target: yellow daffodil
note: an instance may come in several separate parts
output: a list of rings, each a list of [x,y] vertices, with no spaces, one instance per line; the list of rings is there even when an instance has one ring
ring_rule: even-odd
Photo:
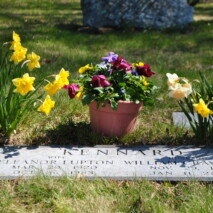
[[[31,53],[33,54],[29,54],[28,53],[27,58],[29,61],[27,64],[29,71],[31,71],[35,68],[40,68],[40,62],[39,64],[40,57],[41,56],[39,56],[33,52]]]
[[[62,68],[59,73],[60,74],[56,75],[55,79],[55,83],[58,83],[59,84],[61,88],[65,85],[68,85],[69,83],[68,76],[69,78],[69,71],[65,71],[64,68]]]
[[[25,49],[26,50],[28,49],[24,48],[20,43],[20,45],[16,45],[15,49],[14,50],[15,52]]]
[[[88,70],[94,69],[92,68],[94,67],[90,67],[88,63],[87,65],[86,65],[83,67],[79,68],[78,72],[81,74],[82,74]]]
[[[52,95],[56,93],[57,91],[61,89],[61,88],[60,84],[55,81],[52,83],[47,84],[44,88],[45,91],[47,91],[48,95]]]
[[[199,98],[199,103],[195,104],[193,104],[194,108],[201,116],[205,118],[206,117],[210,115],[208,114],[213,114],[213,110],[212,112],[205,103],[202,98],[200,100]]]
[[[44,101],[40,107],[39,106],[38,111],[43,112],[47,115],[48,115],[53,107],[54,107],[55,103],[56,102],[52,101],[49,95],[47,95]]]
[[[55,76],[55,79],[53,83],[51,83],[47,84],[44,88],[44,90],[48,92],[49,95],[53,95],[54,94],[64,86],[69,84],[69,80],[67,79],[69,75],[69,71],[66,71],[62,68],[59,73],[59,74]]]
[[[79,91],[76,95],[75,97],[79,99],[80,101],[82,98],[83,94],[82,90],[83,92],[83,88],[82,85],[79,89]]]
[[[13,42],[12,40],[10,49],[14,50],[18,50],[16,49],[19,48],[21,45],[21,40],[19,35],[13,31],[13,36],[12,34]]]
[[[13,32],[13,36],[12,34],[13,40],[13,41],[17,42],[21,42],[20,36],[16,33],[15,32],[14,30]]]
[[[26,58],[27,49],[22,47],[21,45],[22,48],[15,51],[13,53],[10,59],[10,61],[14,61],[15,64],[17,64]]]
[[[142,76],[142,82],[144,86],[148,86],[150,84],[148,83],[147,82],[145,76]]]
[[[33,86],[34,81],[35,79],[34,77],[30,77],[28,73],[27,73],[25,74],[24,74],[22,78],[17,78],[12,80],[12,81],[16,88],[14,91],[15,92],[22,94],[20,95],[25,95],[30,91],[36,90],[35,89]]]

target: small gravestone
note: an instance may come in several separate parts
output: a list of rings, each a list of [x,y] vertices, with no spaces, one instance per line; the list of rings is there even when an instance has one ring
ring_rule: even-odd
[[[102,178],[109,178],[122,180],[125,179],[142,179],[171,181],[186,180],[190,180],[195,179],[205,181],[213,181],[213,147],[175,146],[150,146],[128,147],[118,147],[112,146],[106,147],[71,147],[45,146],[35,147],[31,146],[23,147],[11,147],[7,146],[0,149],[0,179],[14,179],[20,177],[31,177],[40,174],[55,176],[55,177],[65,175],[73,177],[83,177],[91,179],[99,177]]]
[[[126,28],[130,27],[143,28],[148,28],[159,29],[175,27],[183,27],[189,23],[193,22],[193,9],[187,2],[187,0],[81,0],[81,5],[83,13],[83,21],[84,25],[98,28],[103,27],[121,27]]]
[[[190,129],[190,124],[187,118],[183,112],[173,112],[172,115],[173,123],[175,126],[184,127],[188,129]],[[194,115],[196,120],[197,120],[197,114]],[[190,116],[192,116],[191,113]]]
[[[185,129],[190,129],[190,124],[187,117],[186,116],[183,112],[173,112],[172,115],[173,124],[176,126],[183,127],[187,128]],[[190,112],[189,115],[194,120],[198,122],[198,115],[196,112],[193,116]],[[209,122],[212,124],[212,121]],[[209,119],[208,116],[207,119]]]

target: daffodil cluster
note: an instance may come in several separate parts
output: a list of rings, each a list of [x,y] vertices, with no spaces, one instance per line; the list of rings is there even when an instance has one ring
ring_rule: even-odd
[[[200,80],[195,80],[193,85],[188,79],[180,77],[176,74],[167,73],[166,75],[168,79],[167,84],[169,88],[169,96],[177,100],[181,108],[185,114],[188,119],[191,126],[197,138],[201,138],[204,139],[208,137],[213,137],[213,85],[209,84],[207,80],[205,79],[204,75],[200,74]],[[195,113],[198,113],[198,119],[196,119]],[[198,85],[194,85],[197,81]]]
[[[188,97],[189,95],[193,93],[192,86],[188,79],[179,77],[178,76],[177,74],[172,74],[168,73],[166,74],[168,79],[167,83],[169,87],[169,96],[174,98],[179,101],[179,100],[183,100],[183,99]],[[204,118],[212,114],[213,114],[213,111],[209,109],[207,103],[206,105],[204,101],[201,97],[199,100],[199,104],[195,102],[197,101],[192,99],[196,96],[194,94],[191,98],[191,99],[193,102],[193,106],[195,111],[199,113]],[[196,91],[193,92],[196,93]]]
[[[13,31],[13,33],[12,37],[13,41],[9,42],[11,45],[10,49],[14,51],[13,52],[10,58],[10,61],[12,61],[16,64],[20,63],[22,61],[27,58],[28,59],[24,62],[26,63],[29,70],[30,71],[31,71],[36,68],[40,68],[40,62],[39,64],[40,57],[41,56],[39,56],[33,52],[32,53],[27,55],[27,48],[23,47],[21,43],[21,40],[19,35]]]
[[[64,68],[62,68],[59,73],[59,74],[52,76],[54,77],[54,81],[53,82],[49,82],[48,80],[48,84],[44,87],[44,91],[48,92],[47,93],[47,95],[44,101],[40,107],[39,106],[38,111],[43,112],[48,116],[51,110],[55,105],[55,102],[51,99],[50,95],[54,95],[55,94],[66,85],[70,84],[69,83],[68,76],[69,78],[69,71],[64,70]]]
[[[40,62],[39,64],[40,57],[41,56],[39,56],[33,52],[31,54],[27,54],[27,49],[22,46],[20,36],[16,33],[14,31],[12,36],[13,40],[14,41],[10,42],[11,46],[10,49],[13,50],[12,56],[10,57],[10,61],[14,62],[16,65],[23,61],[22,66],[22,67],[26,64],[27,67],[29,71],[31,71],[36,68],[40,68]],[[45,90],[47,94],[45,99],[42,103],[38,108],[38,111],[45,113],[48,116],[51,110],[55,105],[55,101],[52,100],[50,96],[56,94],[57,91],[64,87],[64,86],[69,84],[68,78],[69,74],[69,71],[67,71],[62,68],[59,73],[59,74],[53,76],[55,81],[51,82],[47,82],[49,83],[44,87],[44,92]],[[30,92],[35,90],[35,87],[33,86],[35,79],[35,77],[30,77],[29,73],[25,73],[21,78],[16,78],[12,80],[13,83],[15,87],[14,92],[22,95],[26,95]]]
[[[22,45],[20,36],[16,32],[12,32],[12,41],[7,42],[1,47],[2,49],[0,57],[0,94],[0,129],[4,134],[9,136],[16,128],[19,122],[22,117],[32,106],[37,100],[36,95],[35,95],[38,88],[36,80],[29,72],[35,69],[40,68],[40,56],[39,56],[33,52],[29,53],[27,48]],[[10,48],[6,47],[9,43]]]
[[[28,49],[22,45],[20,36],[15,32],[13,30],[12,37],[12,41],[6,42],[2,47],[0,58],[0,103],[0,131],[9,136],[13,133],[21,119],[25,114],[31,110],[33,106],[37,106],[37,104],[41,102],[37,109],[40,112],[44,112],[47,116],[55,105],[55,101],[51,100],[51,96],[64,87],[64,86],[69,85],[68,77],[69,75],[69,71],[67,71],[62,68],[58,74],[53,76],[54,80],[52,82],[48,82],[45,86],[42,92],[37,93],[41,86],[44,81],[37,81],[35,77],[33,76],[34,70],[40,68],[40,56],[34,52],[28,53]],[[43,102],[41,99],[46,91],[46,96]],[[10,48],[6,47],[9,43]]]
[[[10,58],[10,61],[14,62],[17,65],[25,59],[26,59],[22,65],[27,64],[29,71],[31,71],[36,68],[40,68],[40,62],[39,64],[40,56],[32,52],[30,55],[29,53],[26,57],[27,52],[27,48],[24,48],[21,43],[21,40],[19,35],[13,31],[12,37],[13,41],[9,42],[11,45],[10,49],[14,51],[13,52]],[[20,78],[16,78],[12,80],[13,83],[16,88],[14,91],[15,92],[22,94],[20,95],[25,95],[29,92],[35,90],[35,89],[33,86],[35,79],[34,77],[30,77],[28,73],[26,73]]]
[[[31,54],[27,54],[27,49],[22,46],[20,37],[17,33],[13,32],[12,38],[13,38],[10,49],[13,50],[12,57],[11,55],[10,61],[13,61],[16,65],[25,59],[27,59],[23,62],[22,66],[26,65],[29,71],[31,71],[36,68],[40,68],[40,66],[39,59],[40,61],[40,56],[39,56],[33,52]],[[13,83],[16,88],[15,88],[14,92],[19,93],[22,95],[27,95],[28,92],[36,90],[35,89],[33,85],[35,80],[35,77],[30,77],[28,73],[26,73],[20,78],[16,78],[12,80]],[[40,107],[39,106],[38,111],[44,112],[47,116],[48,115],[53,107],[54,107],[55,103],[56,102],[52,101],[49,95],[47,95],[44,101]],[[55,81],[53,86],[49,85],[45,87],[45,90],[47,90],[49,94],[53,94],[57,92],[56,91],[60,89],[62,84],[63,84],[63,78],[65,78],[60,76],[64,75],[62,73],[55,77],[58,79]]]

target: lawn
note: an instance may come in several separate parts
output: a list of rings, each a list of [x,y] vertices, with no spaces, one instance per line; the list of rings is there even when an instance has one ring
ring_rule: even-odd
[[[15,133],[9,139],[0,135],[0,141],[13,145],[29,145],[33,144],[40,145],[66,145],[70,144],[77,145],[117,144],[121,145],[156,144],[178,145],[195,143],[192,132],[182,128],[173,127],[171,118],[172,112],[180,110],[176,102],[167,96],[166,72],[176,73],[180,76],[184,76],[191,80],[197,79],[201,71],[212,84],[213,82],[213,3],[203,4],[198,4],[195,9],[195,21],[186,28],[182,29],[172,29],[159,31],[147,30],[135,30],[131,28],[125,28],[104,32],[90,31],[80,27],[82,23],[82,14],[79,0],[5,0],[0,2],[0,43],[11,41],[12,30],[19,34],[25,47],[41,56],[41,68],[35,71],[36,78],[42,80],[47,76],[57,73],[62,67],[70,71],[72,77],[76,79],[78,69],[88,63],[98,63],[101,57],[112,51],[122,56],[130,62],[142,61],[149,64],[156,73],[152,80],[159,88],[154,106],[144,107],[139,116],[138,126],[135,132],[122,138],[107,138],[91,132],[89,125],[89,116],[87,106],[83,106],[78,100],[70,100],[65,90],[61,91],[53,97],[57,104],[48,117],[36,111],[37,105],[22,120]],[[0,212],[211,212],[213,195],[212,185],[197,182],[163,183],[144,181],[113,181],[99,180],[93,181],[64,178],[54,179],[46,177],[37,177],[29,180],[0,181],[1,196],[0,207]]]
[[[195,182],[184,182],[172,184],[168,182],[161,183],[145,181],[112,181],[100,180],[92,181],[81,179],[70,179],[66,177],[63,177],[56,179],[45,177],[38,177],[28,180],[2,181],[0,183],[0,193],[1,197],[0,204],[0,211],[5,213],[10,212],[19,212],[23,213],[28,212],[51,213],[49,212],[62,213],[82,212],[89,213],[93,212],[108,213],[121,212],[142,213],[181,213],[185,212],[189,213],[211,213],[213,206],[212,202],[213,192],[212,186],[213,185]]]
[[[66,0],[60,1],[53,0],[49,1],[45,0],[35,1],[24,0],[18,1],[7,0],[0,3],[0,41],[5,42],[11,40],[11,35],[13,30],[20,34],[22,40],[22,44],[30,51],[34,51],[41,56],[41,68],[34,72],[38,79],[43,80],[46,76],[58,73],[62,67],[70,71],[72,78],[77,77],[78,68],[89,63],[98,63],[101,57],[107,55],[108,51],[113,51],[122,56],[131,62],[135,62],[142,61],[149,64],[156,73],[152,80],[159,88],[156,101],[153,107],[144,107],[139,116],[139,125],[135,132],[127,136],[120,139],[114,138],[106,138],[95,134],[90,131],[89,124],[88,110],[87,106],[82,106],[78,100],[70,100],[67,95],[66,91],[59,92],[54,98],[56,102],[56,107],[48,117],[37,112],[36,109],[31,111],[24,117],[15,134],[8,140],[9,144],[74,144],[78,145],[113,144],[130,144],[134,143],[139,144],[189,144],[194,143],[192,134],[184,129],[177,128],[172,125],[171,115],[172,111],[180,110],[176,102],[167,96],[166,72],[176,73],[180,76],[184,76],[192,80],[198,78],[198,73],[201,72],[213,83],[213,66],[212,61],[213,51],[211,47],[213,43],[212,35],[213,29],[213,20],[207,20],[196,21],[186,28],[178,30],[173,29],[169,30],[158,31],[146,30],[136,31],[130,28],[125,29],[115,30],[106,33],[90,32],[77,26],[82,24],[82,15],[79,1],[75,0],[70,1]],[[195,11],[196,17],[208,14],[211,18],[211,10],[213,10],[213,4],[209,3],[207,8],[206,4],[199,4]]]

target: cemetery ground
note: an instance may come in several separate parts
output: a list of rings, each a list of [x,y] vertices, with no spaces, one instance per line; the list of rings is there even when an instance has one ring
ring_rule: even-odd
[[[80,101],[76,100],[70,100],[65,90],[58,92],[54,98],[56,102],[56,106],[48,117],[33,110],[24,117],[16,132],[10,139],[9,144],[13,145],[28,144],[44,145],[53,144],[93,145],[100,144],[166,144],[170,145],[179,144],[194,144],[195,142],[191,133],[182,128],[178,128],[172,125],[172,111],[181,111],[177,103],[172,99],[167,96],[168,92],[168,88],[166,82],[166,72],[174,73],[187,78],[191,81],[199,77],[199,72],[203,72],[208,80],[213,81],[213,69],[212,58],[213,52],[211,47],[212,41],[213,22],[212,17],[213,3],[206,5],[200,5],[195,12],[197,18],[208,17],[207,21],[196,21],[185,29],[179,30],[166,30],[162,31],[140,30],[135,30],[128,26],[122,29],[112,30],[103,34],[93,30],[88,30],[75,25],[81,25],[82,12],[81,14],[79,1],[37,1],[33,2],[25,0],[15,2],[8,0],[0,4],[1,23],[0,32],[1,30],[0,39],[3,42],[10,41],[13,30],[21,35],[22,44],[27,47],[29,51],[33,51],[41,56],[41,68],[34,71],[34,75],[39,79],[43,80],[46,76],[56,74],[62,67],[70,71],[71,77],[77,77],[79,68],[89,63],[99,63],[100,57],[106,55],[109,51],[113,51],[129,61],[134,62],[141,61],[150,64],[156,75],[152,77],[152,81],[159,87],[156,100],[154,106],[150,107],[144,107],[139,116],[139,120],[138,127],[135,132],[121,139],[101,137],[91,132],[89,126],[88,106],[82,106]]]
[[[84,145],[91,146],[99,144],[112,145],[110,144],[126,145],[149,144],[183,145],[197,143],[191,132],[183,128],[178,128],[172,125],[171,118],[172,111],[180,111],[176,101],[167,97],[166,72],[174,73],[192,80],[198,78],[198,72],[203,72],[208,80],[213,84],[213,36],[213,3],[199,4],[195,9],[195,22],[184,29],[178,30],[174,29],[158,31],[132,29],[130,25],[120,29],[106,29],[98,31],[80,27],[82,15],[79,0],[39,0],[35,1],[23,0],[18,1],[6,0],[0,2],[0,39],[2,43],[11,40],[11,35],[13,30],[20,34],[24,46],[41,56],[41,68],[36,71],[37,78],[42,79],[46,76],[56,73],[63,67],[70,72],[72,76],[77,77],[78,68],[91,62],[95,63],[100,61],[100,57],[112,51],[132,62],[142,61],[150,64],[156,73],[152,80],[159,88],[154,106],[150,107],[144,107],[139,116],[138,127],[135,132],[120,139],[103,137],[91,132],[89,125],[89,119],[87,106],[82,106],[78,100],[69,100],[66,91],[61,91],[55,96],[56,106],[48,117],[33,110],[24,117],[16,132],[9,140],[1,135],[0,141],[13,145]],[[147,181],[121,181],[72,179],[67,177],[56,178],[42,177],[43,176],[25,180],[21,179],[12,181],[4,180],[0,182],[0,192],[1,196],[0,205],[1,212],[98,212],[100,208],[102,212],[211,212],[213,195],[212,184],[197,182],[162,183]]]
[[[113,181],[99,179],[95,181],[91,181],[83,179],[71,179],[67,177],[62,177],[57,179],[46,177],[34,177],[36,178],[24,180],[4,181],[0,181],[0,193],[1,197],[0,202],[0,212],[40,212],[59,212],[63,213],[67,212],[104,212],[108,213],[121,212],[145,212],[150,213],[157,212],[177,212],[208,213],[212,212],[212,198],[213,190],[211,184],[207,184],[195,182],[180,182],[173,184],[166,182],[161,183],[145,181]]]

